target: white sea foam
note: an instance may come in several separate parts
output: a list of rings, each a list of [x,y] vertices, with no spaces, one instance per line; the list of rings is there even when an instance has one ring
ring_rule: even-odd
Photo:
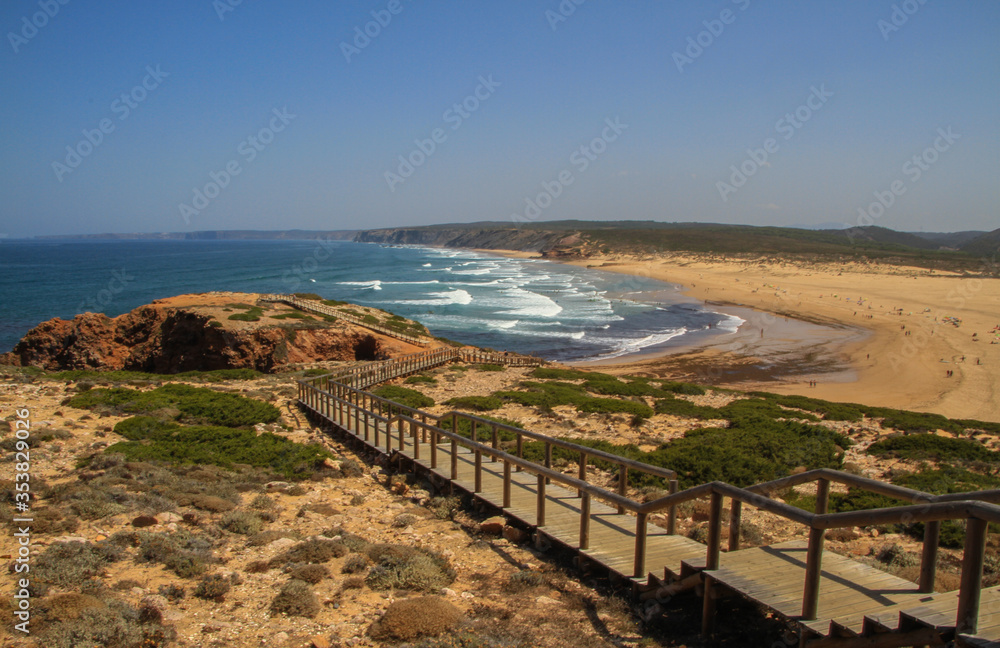
[[[614,350],[605,354],[592,358],[595,360],[603,360],[615,358],[631,354],[637,353],[643,349],[661,344],[689,332],[686,327],[681,327],[676,329],[669,329],[662,332],[648,335],[642,338],[634,339],[622,339],[614,340],[615,344]]]
[[[421,266],[424,267],[430,267],[433,265],[430,263],[425,263]]]
[[[731,315],[727,315],[727,319],[716,326],[717,328],[734,334],[744,322],[745,324],[745,320],[737,316]]]
[[[407,300],[401,300],[399,303],[415,305],[421,305],[442,306],[455,304],[464,305],[471,303],[473,299],[472,295],[466,291],[461,289],[456,289],[445,292],[434,292],[428,293],[429,299]]]
[[[502,311],[498,314],[528,317],[538,317],[549,318],[554,317],[563,311],[562,307],[549,297],[517,287],[501,290],[504,295],[515,299],[520,307],[509,310]]]
[[[360,288],[375,290],[381,290],[382,281],[378,280],[371,280],[373,281],[351,282],[338,282],[342,285],[349,286],[354,286]]]

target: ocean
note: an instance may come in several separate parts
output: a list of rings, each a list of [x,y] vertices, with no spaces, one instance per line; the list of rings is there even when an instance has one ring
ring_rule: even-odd
[[[422,322],[436,335],[475,345],[537,355],[551,360],[576,361],[610,359],[671,348],[734,332],[743,321],[680,294],[681,287],[647,278],[629,276],[533,259],[514,259],[463,250],[306,240],[226,241],[7,240],[0,243],[0,292],[4,305],[0,319],[0,349],[9,350],[31,328],[45,320],[89,311],[117,315],[159,298],[180,294],[216,291],[267,292],[305,292],[387,310]]]

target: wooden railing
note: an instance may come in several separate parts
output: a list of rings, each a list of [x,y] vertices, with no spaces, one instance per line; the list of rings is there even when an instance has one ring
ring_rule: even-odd
[[[437,349],[382,363],[374,363],[333,375],[298,381],[299,399],[305,406],[345,429],[353,429],[367,441],[384,433],[385,452],[402,451],[409,441],[416,460],[420,459],[421,445],[428,445],[431,469],[438,469],[438,447],[450,442],[450,479],[457,479],[458,447],[466,448],[475,458],[474,491],[479,493],[483,458],[503,463],[503,507],[510,506],[511,473],[514,468],[537,476],[536,526],[545,526],[545,485],[553,481],[576,491],[581,499],[579,549],[589,549],[592,499],[600,500],[636,516],[633,570],[635,578],[645,578],[647,527],[650,515],[666,511],[668,534],[675,534],[677,505],[697,499],[711,498],[705,568],[706,576],[703,623],[710,624],[714,613],[711,572],[719,568],[724,497],[731,500],[728,543],[729,552],[740,549],[740,522],[743,503],[809,527],[809,541],[801,620],[817,618],[824,537],[828,529],[896,523],[925,522],[925,529],[919,587],[920,592],[933,592],[941,521],[965,520],[967,524],[956,626],[959,632],[974,632],[977,624],[988,523],[1000,523],[1000,507],[987,502],[1000,502],[1000,490],[934,495],[830,469],[814,470],[745,488],[716,481],[678,492],[675,472],[458,411],[436,415],[382,398],[364,390],[373,384],[454,359],[455,349]],[[914,503],[906,506],[839,513],[828,513],[829,489],[833,482]],[[641,473],[662,479],[671,491],[667,496],[645,503],[629,498],[627,490],[629,472]],[[817,485],[816,510],[812,513],[772,498],[774,494],[792,486],[816,481]],[[617,487],[614,492],[590,482],[589,465],[596,460],[609,463],[617,468]],[[552,448],[577,453],[578,468],[576,476],[564,474],[552,468]],[[524,439],[545,444],[542,464],[524,458]],[[500,444],[500,431],[515,434],[514,446]],[[458,433],[459,421],[469,421],[471,439]],[[490,443],[477,441],[480,427],[490,430]],[[443,421],[450,421],[450,430],[440,426]]]

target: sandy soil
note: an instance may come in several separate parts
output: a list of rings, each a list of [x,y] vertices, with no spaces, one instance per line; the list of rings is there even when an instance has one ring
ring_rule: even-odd
[[[1000,284],[1000,280],[972,278],[918,268],[854,262],[804,264],[772,259],[745,260],[687,254],[668,254],[642,259],[620,256],[596,257],[570,262],[576,265],[653,278],[683,285],[685,295],[719,304],[722,311],[736,305],[757,310],[734,336],[718,339],[697,351],[683,350],[652,360],[642,358],[604,370],[631,373],[639,372],[702,378],[709,382],[745,389],[761,388],[780,393],[802,394],[832,400],[939,413],[950,417],[1000,421]],[[781,340],[785,317],[829,325],[830,339],[799,345],[797,353]],[[760,366],[761,359],[774,361],[770,371],[738,371],[739,367]]]

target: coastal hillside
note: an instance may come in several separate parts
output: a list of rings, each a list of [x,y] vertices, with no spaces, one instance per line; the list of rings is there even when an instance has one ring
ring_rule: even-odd
[[[415,244],[445,247],[511,250],[540,253],[546,258],[582,258],[611,253],[637,255],[677,252],[720,254],[745,257],[774,255],[787,258],[874,259],[885,263],[980,273],[983,265],[979,255],[996,251],[996,232],[981,234],[963,242],[957,249],[920,236],[879,227],[857,227],[840,230],[811,230],[795,228],[693,223],[665,223],[653,221],[551,221],[525,223],[491,222],[370,230],[357,233],[354,241],[387,244]]]
[[[305,313],[284,304],[258,302],[258,294],[219,292],[160,299],[114,318],[98,313],[85,313],[68,320],[56,318],[35,326],[10,352],[0,356],[0,364],[58,370],[129,370],[165,374],[192,371],[243,369],[271,372],[290,363],[329,360],[347,361],[380,359],[424,348],[376,330],[368,326],[431,339],[422,325],[380,310],[330,300],[319,302],[338,315]]]

